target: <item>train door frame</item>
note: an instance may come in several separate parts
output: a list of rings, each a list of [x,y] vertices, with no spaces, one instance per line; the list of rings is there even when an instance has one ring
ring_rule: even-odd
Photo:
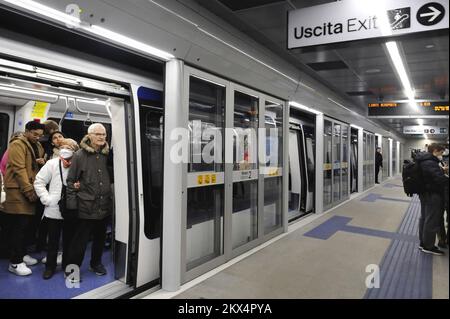
[[[124,156],[130,160],[121,161],[130,166],[125,171],[129,197],[126,202],[128,214],[126,250],[120,255],[125,256],[125,268],[123,272],[122,282],[128,286],[123,289],[116,285],[113,290],[102,291],[101,287],[82,295],[92,297],[101,296],[105,293],[113,293],[117,295],[131,293],[140,287],[154,286],[158,283],[139,281],[139,266],[136,261],[139,257],[135,249],[143,244],[137,239],[139,223],[143,209],[139,205],[139,199],[135,201],[133,193],[138,197],[142,187],[133,176],[137,176],[142,169],[139,159],[140,151],[132,137],[139,128],[133,121],[139,122],[139,114],[133,113],[134,109],[140,105],[133,100],[136,96],[134,88],[144,86],[155,88],[163,88],[163,83],[159,83],[152,77],[146,78],[131,75],[128,70],[120,68],[116,70],[106,66],[98,64],[94,61],[82,61],[70,52],[63,55],[58,52],[51,52],[41,47],[24,43],[19,40],[7,40],[0,38],[0,44],[3,40],[10,45],[0,52],[2,58],[26,64],[42,66],[50,70],[56,70],[75,77],[83,77],[88,79],[104,81],[108,83],[118,83],[129,89],[129,98],[124,101],[121,113],[123,117],[119,122],[124,124],[119,128],[124,132],[123,142],[126,148]],[[12,59],[10,53],[15,50],[22,53]],[[159,271],[160,258],[156,263]],[[86,74],[86,69],[93,70]],[[141,269],[149,269],[141,265]],[[124,83],[124,78],[130,81]],[[69,65],[76,66],[71,69]],[[92,69],[86,67],[92,65]]]
[[[317,119],[317,114],[312,112],[308,112],[291,104],[290,107],[299,112],[303,112],[312,117],[311,119],[312,123],[309,122],[305,124],[304,119],[298,117],[293,115],[294,112],[291,111],[289,122],[289,174],[291,181],[291,185],[294,185],[291,169],[293,166],[291,160],[291,144],[292,134],[295,134],[295,138],[296,142],[295,149],[298,150],[298,154],[293,154],[295,159],[298,159],[298,170],[296,170],[300,176],[300,180],[298,184],[300,188],[298,207],[295,209],[299,212],[292,216],[289,215],[289,222],[293,222],[297,219],[310,213],[317,213],[317,210],[315,206],[316,198],[317,155],[316,144],[317,137],[316,135]],[[305,127],[313,128],[314,136],[313,146],[308,144],[308,139],[305,134]],[[314,170],[314,174],[309,174],[308,167],[308,160],[312,158],[313,162]],[[311,187],[313,187],[311,192]]]
[[[14,125],[15,121],[15,107],[13,106],[9,106],[0,104],[0,113],[8,115],[9,119],[8,130],[8,134],[6,139],[7,143],[9,142],[9,140],[15,129]],[[0,160],[2,155],[3,154],[0,154]],[[6,144],[6,149],[8,145],[8,144]]]

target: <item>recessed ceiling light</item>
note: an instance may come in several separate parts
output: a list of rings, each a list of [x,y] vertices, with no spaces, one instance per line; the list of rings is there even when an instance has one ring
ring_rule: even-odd
[[[435,45],[433,44],[429,44],[425,46],[425,48],[430,49],[435,47]]]
[[[364,72],[368,73],[378,73],[382,70],[378,69],[374,68],[375,69],[369,69]]]

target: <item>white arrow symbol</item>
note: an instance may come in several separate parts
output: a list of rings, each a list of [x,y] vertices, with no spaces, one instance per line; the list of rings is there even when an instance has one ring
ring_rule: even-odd
[[[424,13],[420,14],[420,18],[421,17],[433,16],[427,21],[430,22],[431,22],[435,20],[441,13],[442,12],[432,6],[429,6],[428,9],[429,9],[433,12]]]

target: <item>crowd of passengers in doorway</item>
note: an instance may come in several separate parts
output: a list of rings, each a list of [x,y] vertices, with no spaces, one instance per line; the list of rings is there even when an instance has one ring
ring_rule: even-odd
[[[3,196],[0,207],[1,220],[0,229],[0,244],[3,252],[9,260],[8,271],[18,276],[27,276],[32,275],[31,267],[41,262],[46,264],[42,275],[43,279],[51,279],[60,264],[65,277],[72,282],[82,281],[79,272],[89,243],[92,239],[90,266],[89,270],[100,276],[106,275],[107,271],[102,262],[102,257],[107,240],[107,227],[111,220],[113,197],[113,184],[112,153],[107,141],[106,129],[102,124],[96,123],[89,126],[86,136],[79,142],[66,137],[60,130],[58,123],[50,120],[41,123],[34,120],[26,123],[24,132],[14,133],[0,163]],[[36,253],[47,249],[46,257],[39,261],[29,254],[33,249]]]

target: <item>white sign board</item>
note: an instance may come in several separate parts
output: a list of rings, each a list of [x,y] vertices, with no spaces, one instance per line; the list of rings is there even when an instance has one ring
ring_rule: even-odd
[[[288,17],[288,49],[340,42],[381,37],[388,37],[418,32],[449,28],[449,0],[437,0],[433,1],[419,0],[346,0],[290,11]]]
[[[430,135],[446,134],[448,133],[448,129],[444,127],[426,126],[421,125],[417,125],[415,126],[404,126],[403,129],[403,133],[406,134],[432,134]]]

